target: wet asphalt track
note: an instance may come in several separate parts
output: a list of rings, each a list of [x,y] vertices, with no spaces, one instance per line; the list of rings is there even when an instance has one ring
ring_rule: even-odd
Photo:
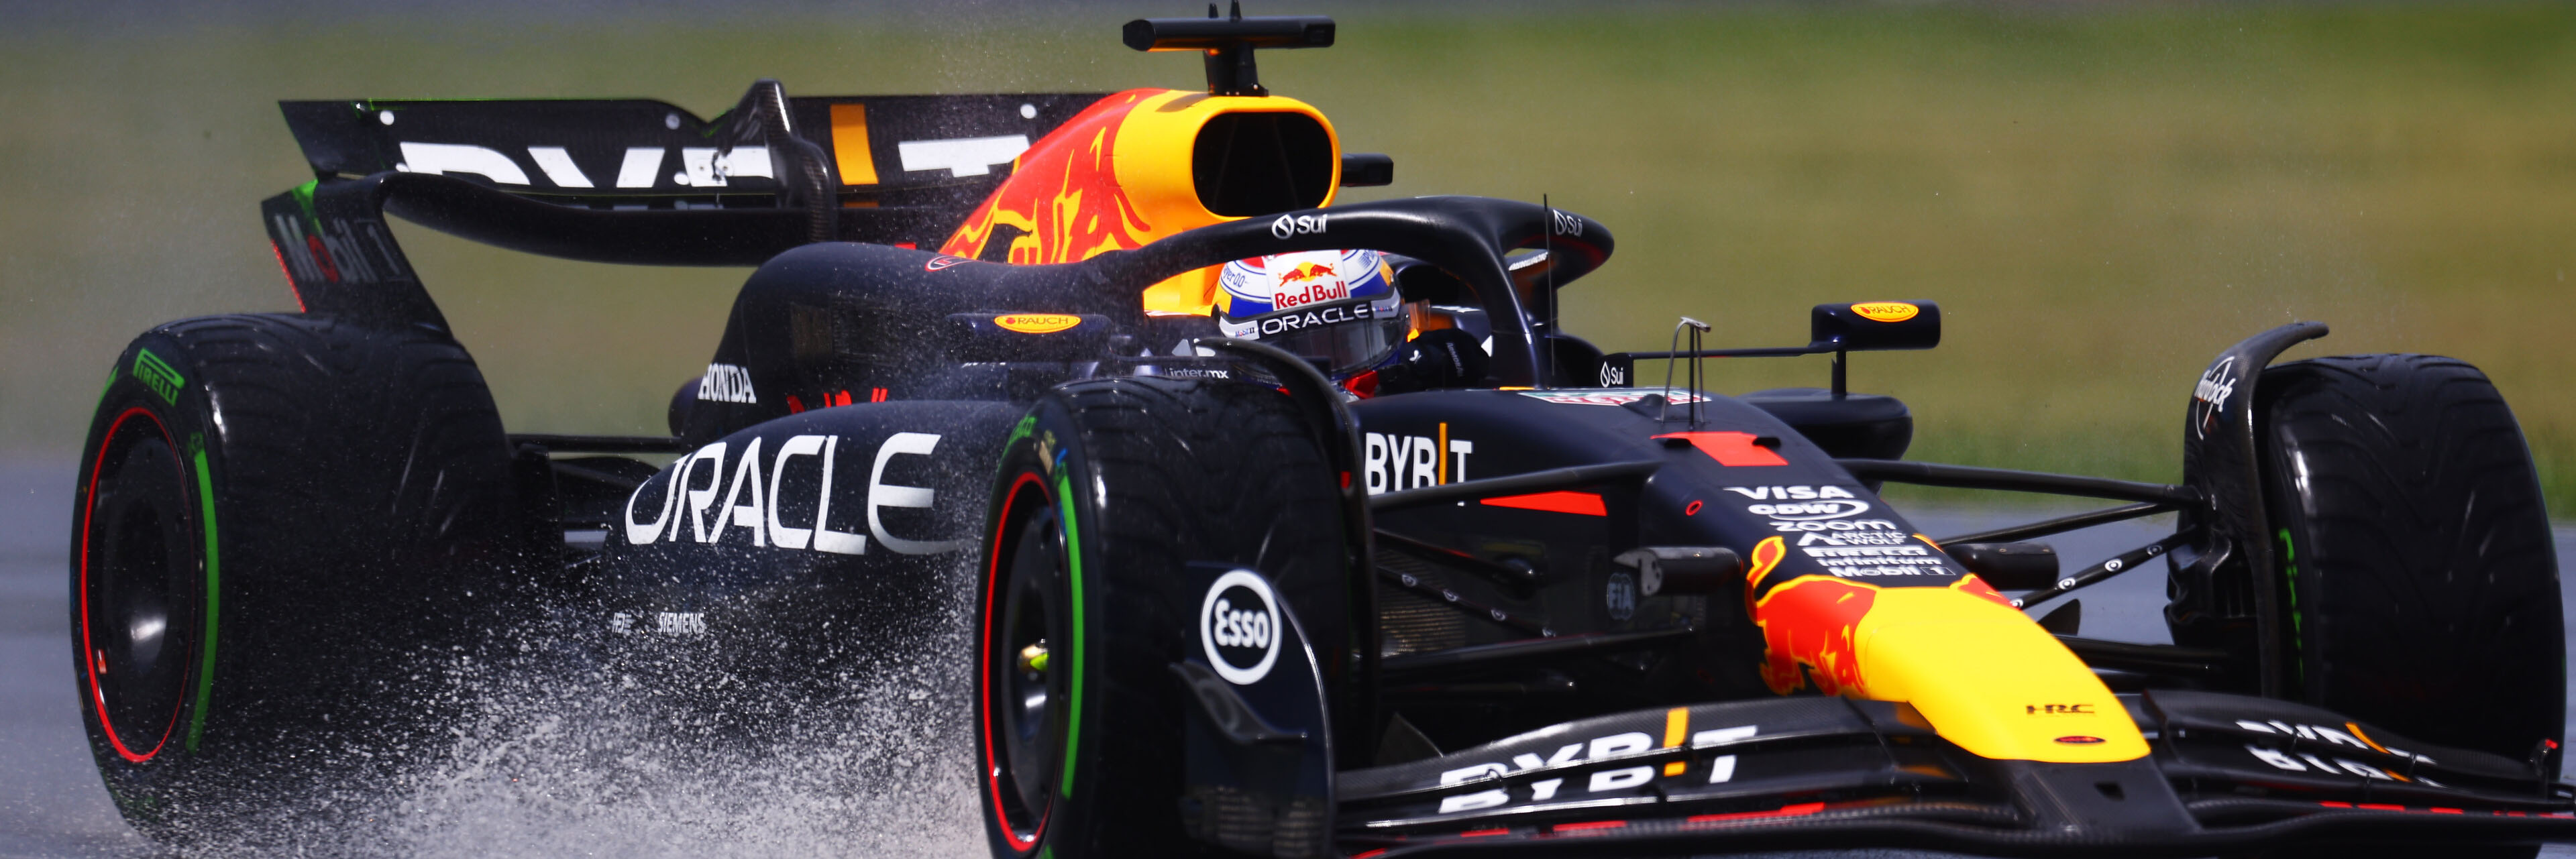
[[[140,856],[158,852],[119,821],[91,767],[76,708],[67,641],[65,562],[73,470],[70,464],[18,458],[0,461],[0,857]],[[2148,643],[2167,640],[2155,610],[2162,602],[2163,581],[2161,564],[2101,584],[2083,593],[2086,635]],[[2109,556],[2154,538],[2153,525],[2126,523],[2054,539],[2070,565]],[[734,852],[722,826],[712,826],[704,839],[692,841],[684,830],[662,840],[667,856],[725,855]],[[2001,521],[1997,516],[1955,512],[1914,514],[1916,523],[1932,534],[1957,533]],[[547,826],[545,809],[527,809],[523,816],[538,819],[449,821],[450,826],[524,831]],[[557,855],[594,852],[557,846],[517,852],[499,848],[501,855]],[[2560,557],[2576,552],[2576,526],[2556,531]],[[1934,855],[1875,850],[1840,855],[1884,857]],[[832,844],[816,843],[798,853],[837,853]],[[486,806],[474,813],[507,816],[518,812]],[[2555,847],[2548,855],[2576,856],[2576,850]]]

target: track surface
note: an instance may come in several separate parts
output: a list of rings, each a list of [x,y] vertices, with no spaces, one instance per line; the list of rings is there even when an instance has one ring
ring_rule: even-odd
[[[67,642],[65,562],[73,469],[67,464],[21,458],[0,460],[0,857],[143,856],[158,852],[119,821],[90,765],[77,712]],[[2163,599],[2163,571],[2159,564],[2083,591],[2086,636],[2145,642],[2167,641],[2156,611]],[[2156,537],[2152,525],[2130,524],[2097,529],[2053,540],[2070,565],[2112,555]],[[2005,517],[1971,512],[1916,513],[1916,523],[1934,536],[1965,531],[2003,521]],[[697,843],[663,838],[660,852],[676,856],[735,854],[727,825],[712,825]],[[445,821],[449,829],[543,830],[553,809],[539,805],[518,813],[535,819]],[[483,853],[532,856],[590,852],[557,844],[518,850],[485,841]],[[2557,552],[2562,559],[2576,552],[2576,526],[2556,530]],[[1868,851],[1841,855],[1887,857],[1940,855]],[[839,853],[831,843],[815,843],[796,853]],[[475,815],[513,814],[479,805]],[[2560,847],[2543,855],[2576,856],[2576,851]]]

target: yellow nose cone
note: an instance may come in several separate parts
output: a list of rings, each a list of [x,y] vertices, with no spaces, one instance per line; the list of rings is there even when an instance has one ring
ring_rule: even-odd
[[[2127,761],[2145,756],[2150,751],[2139,729],[2111,691],[2073,653],[2021,612],[1956,588],[1884,588],[1854,630],[1854,645],[1868,698],[1912,703],[1943,737],[1970,752],[1986,758],[2079,763]]]

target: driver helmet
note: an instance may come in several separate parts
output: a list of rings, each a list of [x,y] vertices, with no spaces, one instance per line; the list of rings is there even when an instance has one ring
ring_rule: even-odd
[[[1383,364],[1408,337],[1411,327],[1389,263],[1380,252],[1362,249],[1308,251],[1261,256],[1227,263],[1219,274],[1220,291],[1212,313],[1224,336],[1261,341],[1297,355],[1321,360],[1335,378],[1346,378]]]

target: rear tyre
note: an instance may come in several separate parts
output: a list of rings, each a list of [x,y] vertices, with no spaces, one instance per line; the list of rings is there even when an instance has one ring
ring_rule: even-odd
[[[464,638],[477,594],[490,597],[511,547],[509,457],[501,426],[478,371],[460,346],[435,331],[364,329],[322,318],[282,314],[209,317],[167,324],[137,338],[117,361],[86,440],[75,504],[70,569],[72,650],[84,721],[101,778],[124,817],[151,835],[171,839],[252,818],[293,800],[302,781],[368,747],[391,747],[429,712],[417,660]]]
[[[2510,410],[2485,376],[2467,363],[2432,355],[2376,355],[2303,360],[2266,370],[2258,387],[2260,457],[2292,636],[2293,689],[2306,701],[2426,742],[2485,751],[2520,760],[2540,755],[2554,769],[2564,716],[2566,671],[2560,590],[2549,525],[2528,448]]]
[[[1007,443],[988,521],[994,523],[979,600],[977,731],[981,799],[989,842],[996,857],[1161,856],[1202,852],[1209,841],[1263,853],[1298,855],[1309,835],[1290,826],[1229,820],[1220,832],[1212,809],[1191,808],[1182,790],[1182,691],[1169,665],[1181,657],[1199,594],[1174,595],[1171,581],[1190,562],[1231,563],[1256,569],[1278,581],[1339,582],[1343,539],[1336,481],[1287,397],[1261,386],[1157,379],[1111,379],[1063,385],[1042,397]]]

